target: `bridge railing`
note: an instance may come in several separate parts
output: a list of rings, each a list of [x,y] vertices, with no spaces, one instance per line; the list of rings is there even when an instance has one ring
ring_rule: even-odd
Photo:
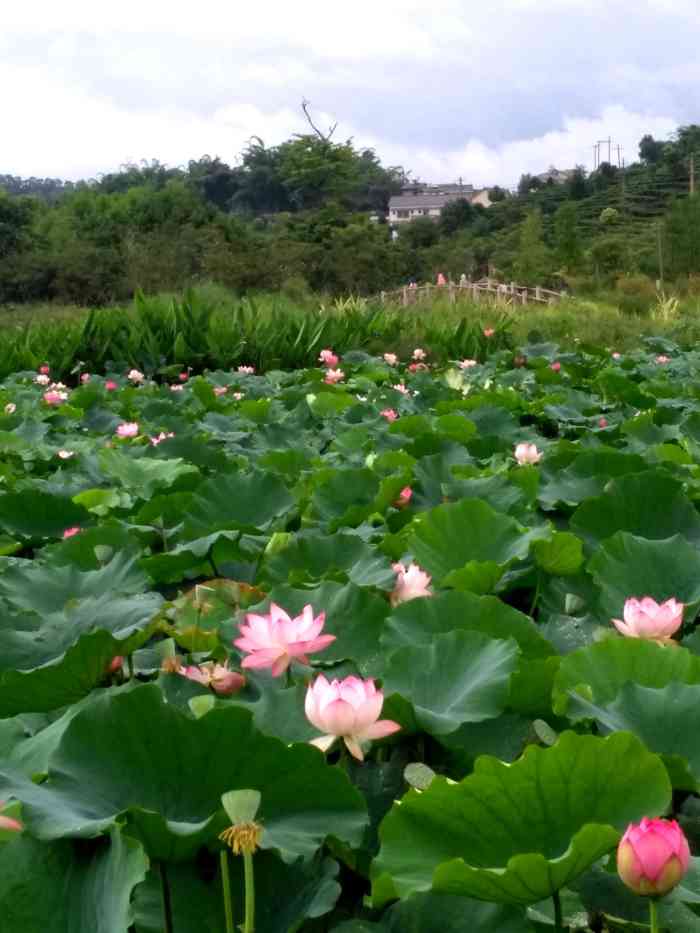
[[[525,305],[532,303],[550,305],[558,302],[567,296],[566,291],[557,291],[537,286],[533,287],[520,285],[514,282],[504,283],[488,278],[475,281],[450,282],[443,285],[426,284],[422,285],[408,285],[396,290],[380,292],[378,297],[382,304],[398,303],[404,307],[446,295],[452,303],[461,299],[476,302],[487,300],[506,305]]]

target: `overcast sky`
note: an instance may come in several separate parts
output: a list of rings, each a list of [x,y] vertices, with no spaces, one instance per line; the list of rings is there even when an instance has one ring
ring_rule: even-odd
[[[697,0],[359,0],[347,4],[334,0],[120,0],[115,4],[97,0],[4,0],[0,17],[0,173],[78,179],[117,169],[121,163],[154,158],[173,166],[206,153],[234,163],[252,134],[272,145],[304,129],[299,102],[307,97],[320,124],[339,121],[335,139],[353,138],[356,144],[373,146],[385,164],[401,164],[423,180],[515,185],[521,172],[592,163],[594,142],[612,136],[628,162],[637,158],[637,142],[646,131],[664,139],[680,124],[700,121],[700,19]]]

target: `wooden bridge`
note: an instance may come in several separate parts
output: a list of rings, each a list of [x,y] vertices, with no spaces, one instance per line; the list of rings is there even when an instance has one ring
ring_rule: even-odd
[[[475,282],[462,278],[459,283],[451,282],[441,285],[426,284],[422,285],[408,285],[394,291],[382,291],[378,297],[382,304],[400,304],[404,307],[443,296],[447,296],[450,302],[455,302],[461,299],[476,302],[489,300],[506,305],[525,305],[532,303],[551,305],[567,297],[567,292],[551,290],[538,286],[533,287],[519,285],[514,282],[504,284],[488,277]]]

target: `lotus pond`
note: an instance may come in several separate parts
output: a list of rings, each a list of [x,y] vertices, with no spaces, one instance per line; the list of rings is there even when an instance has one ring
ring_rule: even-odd
[[[700,354],[655,338],[623,356],[606,347],[538,345],[487,352],[481,357],[434,368],[427,347],[408,360],[326,351],[316,368],[289,372],[212,371],[202,374],[76,373],[70,385],[53,382],[50,365],[7,378],[0,388],[0,928],[3,933],[326,933],[532,933],[542,931],[700,930],[700,796]],[[660,825],[662,834],[649,869],[638,835]]]

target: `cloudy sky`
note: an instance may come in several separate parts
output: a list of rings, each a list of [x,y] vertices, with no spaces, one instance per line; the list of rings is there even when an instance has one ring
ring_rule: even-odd
[[[385,164],[402,164],[423,180],[515,185],[521,172],[592,163],[594,143],[611,135],[628,162],[636,158],[638,139],[647,132],[664,139],[680,124],[700,121],[700,19],[696,0],[355,0],[347,4],[334,0],[121,0],[115,4],[99,0],[7,0],[0,16],[0,173],[71,178],[91,177],[145,157],[177,166],[206,153],[234,163],[252,134],[272,145],[304,129],[299,101],[308,98],[321,125],[339,121],[335,137],[374,147]]]

